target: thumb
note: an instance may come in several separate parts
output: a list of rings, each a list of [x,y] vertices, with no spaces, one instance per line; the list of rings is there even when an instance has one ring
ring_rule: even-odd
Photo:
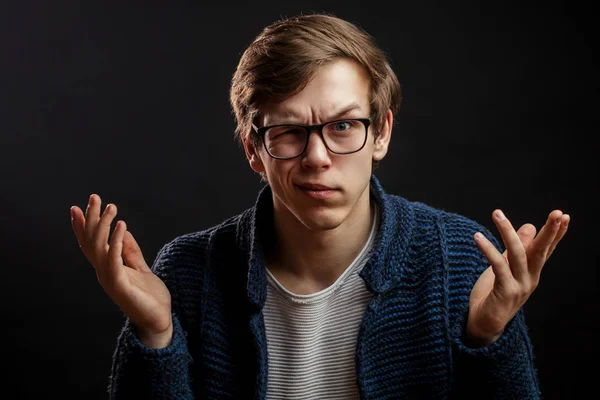
[[[141,272],[147,272],[151,271],[146,262],[143,256],[141,249],[131,232],[126,231],[124,235],[123,242],[123,258],[127,266],[137,270]]]
[[[522,225],[517,232],[518,235],[526,251],[528,249],[536,234],[536,230],[535,226],[529,223]]]
[[[525,223],[527,224],[522,225],[517,232],[517,234],[526,252],[527,251],[531,243],[535,237],[537,231],[534,225],[529,223]],[[502,255],[506,258],[507,256],[507,250],[506,249]]]

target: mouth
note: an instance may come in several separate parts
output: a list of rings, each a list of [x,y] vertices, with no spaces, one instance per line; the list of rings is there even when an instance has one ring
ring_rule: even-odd
[[[303,193],[312,198],[317,199],[325,199],[329,198],[334,195],[338,190],[324,185],[307,183],[305,184],[296,184],[296,187],[302,191]]]
[[[302,189],[315,191],[328,190],[334,190],[333,188],[326,186],[318,184],[313,184],[308,183],[304,184],[297,184],[296,186],[300,187]]]

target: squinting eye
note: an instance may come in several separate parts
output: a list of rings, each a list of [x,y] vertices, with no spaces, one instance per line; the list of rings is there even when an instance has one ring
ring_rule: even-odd
[[[305,133],[304,129],[299,128],[295,126],[280,126],[282,127],[277,127],[267,130],[267,136],[273,139],[274,138],[279,137],[284,135],[289,136],[291,135],[296,136],[303,136]]]

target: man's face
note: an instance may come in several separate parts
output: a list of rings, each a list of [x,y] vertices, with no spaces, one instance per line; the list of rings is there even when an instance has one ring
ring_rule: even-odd
[[[306,150],[301,156],[288,160],[278,160],[269,156],[262,145],[255,149],[247,140],[245,147],[251,166],[255,171],[265,173],[273,194],[273,199],[277,221],[293,224],[300,223],[309,229],[318,230],[334,229],[345,223],[350,226],[369,210],[369,186],[373,160],[380,160],[386,155],[391,133],[392,113],[388,112],[386,122],[378,139],[374,140],[374,126],[369,126],[367,141],[364,147],[356,153],[340,155],[329,152],[317,131],[311,132]],[[369,78],[365,71],[355,62],[345,59],[339,59],[323,66],[316,74],[313,80],[299,93],[281,103],[269,103],[261,111],[258,127],[289,123],[313,125],[344,118],[368,118],[371,112],[369,104]]]

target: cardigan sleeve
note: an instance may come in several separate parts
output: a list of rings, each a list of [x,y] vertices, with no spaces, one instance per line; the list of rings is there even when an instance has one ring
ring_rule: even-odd
[[[522,309],[510,321],[501,337],[489,346],[478,348],[470,348],[465,339],[466,333],[467,311],[454,325],[452,334],[453,340],[454,375],[453,386],[453,393],[456,398],[509,399],[537,399],[541,398],[534,361],[531,342],[528,336]]]
[[[127,318],[118,339],[116,348],[113,354],[112,368],[108,390],[110,398],[114,400],[125,399],[193,399],[189,370],[192,359],[188,350],[186,334],[182,326],[178,312],[179,305],[178,300],[177,284],[172,257],[175,245],[171,242],[163,247],[159,252],[153,264],[152,269],[157,276],[161,278],[171,293],[173,316],[173,336],[169,346],[159,349],[150,348],[141,343],[136,333],[135,326]]]
[[[475,261],[471,266],[472,273],[467,277],[463,277],[469,282],[465,287],[469,289],[461,297],[466,302],[450,326],[450,334],[453,361],[452,398],[511,399],[541,399],[536,369],[534,363],[534,355],[522,307],[507,325],[503,333],[499,339],[486,347],[476,348],[470,346],[467,340],[466,328],[468,319],[468,300],[470,296],[470,291],[481,274],[490,264],[478,247],[473,243],[473,256],[468,258]],[[470,230],[471,238],[475,231],[480,231],[489,239],[500,252],[505,251],[495,237],[484,227],[475,223]],[[461,265],[463,272],[466,265]]]

